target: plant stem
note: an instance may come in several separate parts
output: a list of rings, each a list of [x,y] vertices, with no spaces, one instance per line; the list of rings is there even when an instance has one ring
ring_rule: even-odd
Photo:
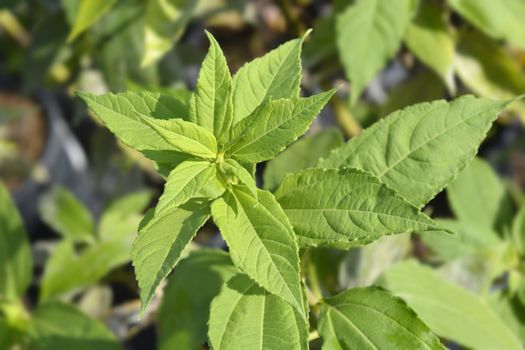
[[[335,115],[336,121],[342,130],[345,136],[349,138],[354,137],[358,135],[362,132],[362,128],[360,124],[347,106],[345,102],[336,94],[331,98],[331,105]],[[333,87],[325,81],[321,83],[321,87],[325,90],[329,90]]]
[[[308,342],[318,339],[320,337],[319,332],[316,330],[315,330],[309,333],[308,341],[310,341]]]
[[[336,121],[341,128],[344,134],[349,138],[354,137],[360,134],[362,130],[361,126],[344,102],[339,96],[335,95],[332,98],[331,102],[334,112],[336,119]]]
[[[318,278],[317,271],[314,265],[310,262],[308,264],[308,278],[311,286],[312,292],[316,297],[318,301],[322,299],[323,299],[323,297]]]

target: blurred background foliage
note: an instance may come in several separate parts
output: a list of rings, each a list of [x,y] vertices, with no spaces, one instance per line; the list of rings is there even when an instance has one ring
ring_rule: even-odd
[[[211,222],[200,231],[190,255],[173,273],[167,288],[158,296],[150,312],[138,322],[139,299],[133,271],[129,263],[129,248],[145,209],[153,206],[164,182],[147,159],[118,142],[98,124],[74,94],[78,89],[95,93],[148,90],[189,98],[207,47],[203,28],[212,32],[222,46],[234,73],[242,64],[313,28],[303,47],[303,95],[309,95],[338,85],[339,91],[312,126],[309,134],[256,171],[260,187],[274,191],[286,173],[314,166],[317,159],[393,111],[415,103],[444,98],[449,99],[468,93],[490,98],[509,99],[525,93],[525,1],[521,0],[198,0],[4,0],[0,2],[0,178],[10,194],[3,190],[0,205],[0,246],[12,242],[24,247],[15,259],[6,252],[0,253],[0,262],[16,259],[20,274],[8,275],[8,264],[0,265],[0,349],[31,346],[41,349],[102,348],[150,349],[197,348],[206,342],[207,304],[218,290],[202,285],[201,277],[213,280],[232,273],[226,255],[210,254],[210,248],[226,248]],[[330,249],[312,249],[303,253],[302,264],[319,291],[326,296],[346,288],[381,283],[403,297],[445,342],[475,349],[503,349],[505,337],[525,342],[525,172],[525,103],[518,100],[500,117],[480,150],[480,156],[450,187],[424,209],[457,235],[402,235],[386,237],[366,247],[347,252]],[[20,220],[8,197],[13,198],[21,214]],[[311,348],[321,346],[314,334]]]

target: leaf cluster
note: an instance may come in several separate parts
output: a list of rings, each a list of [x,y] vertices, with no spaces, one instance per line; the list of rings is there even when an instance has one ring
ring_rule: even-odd
[[[300,253],[311,247],[331,247],[348,249],[369,243],[382,236],[406,232],[449,231],[419,210],[453,180],[475,155],[479,145],[498,114],[509,103],[465,96],[451,102],[441,101],[419,104],[396,112],[349,141],[328,152],[331,146],[319,151],[322,157],[317,163],[287,164],[276,159],[286,159],[287,151],[272,161],[281,152],[308,129],[313,120],[334,93],[330,91],[309,97],[300,97],[301,57],[302,39],[292,40],[244,66],[232,77],[222,51],[212,34],[207,33],[211,45],[203,62],[195,90],[187,102],[176,96],[149,92],[96,95],[78,93],[100,121],[122,141],[155,162],[158,170],[166,179],[164,191],[156,207],[145,214],[132,250],[132,259],[141,292],[143,311],[150,303],[156,290],[177,263],[200,227],[211,217],[228,245],[230,263],[226,263],[223,253],[211,252],[191,255],[175,273],[172,282],[175,295],[189,292],[174,279],[179,274],[212,274],[211,290],[221,290],[214,299],[209,293],[195,293],[194,299],[211,305],[209,316],[204,309],[188,326],[192,335],[188,348],[203,342],[202,331],[209,324],[208,339],[213,349],[258,348],[307,348],[310,313],[319,318],[318,330],[328,348],[359,345],[363,348],[375,348],[389,343],[394,335],[399,348],[443,348],[438,339],[404,302],[382,289],[370,288],[351,290],[330,298],[314,293],[303,282]],[[277,174],[264,177],[279,179],[267,185],[271,189],[284,177],[274,194],[257,188],[254,176],[255,164],[268,160]],[[167,345],[182,336],[185,326],[179,323],[173,333],[162,336]],[[179,300],[164,300],[162,315],[168,315],[170,305],[178,309],[184,306]],[[288,150],[294,154],[315,141],[303,139]],[[209,259],[218,260],[217,265],[204,263]],[[384,329],[392,329],[392,335],[385,334]],[[168,325],[160,325],[165,334]]]

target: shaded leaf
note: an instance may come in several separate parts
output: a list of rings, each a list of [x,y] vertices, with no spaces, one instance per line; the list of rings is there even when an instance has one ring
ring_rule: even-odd
[[[314,167],[320,158],[327,156],[331,150],[343,144],[343,138],[341,132],[335,128],[330,128],[309,136],[307,136],[297,141],[281,153],[267,163],[264,171],[263,178],[264,188],[271,191],[275,190],[281,182],[286,174],[298,172],[300,170]]]
[[[339,270],[339,281],[342,289],[347,289],[353,287],[365,287],[373,285],[387,268],[404,259],[412,251],[411,234],[406,233],[390,236],[384,236],[371,243],[359,248],[353,249],[346,253]],[[440,236],[454,236],[446,233],[441,233]],[[432,235],[437,235],[433,231]]]
[[[158,322],[160,350],[183,349],[191,350],[196,349],[206,342],[210,307],[213,298],[219,294],[221,286],[235,274],[237,270],[233,265],[227,253],[216,249],[203,249],[189,253],[188,257],[182,260],[174,270],[164,291],[163,297],[158,316]]]
[[[512,204],[510,198],[506,193],[505,187],[489,164],[480,158],[474,158],[473,160],[447,188],[447,196],[451,207],[455,215],[459,220],[478,228],[482,231],[489,231],[492,229],[502,233],[504,228],[510,226],[512,215]]]
[[[221,165],[222,170],[225,175],[230,176],[237,178],[238,183],[245,185],[255,199],[257,199],[257,188],[254,177],[252,175],[247,169],[232,159],[226,159]]]
[[[417,103],[425,102],[429,102],[440,99],[446,94],[446,87],[436,74],[432,71],[428,70],[424,70],[420,72],[416,72],[406,80],[395,86],[389,91],[388,99],[384,103],[380,105],[379,112],[380,117],[384,117],[395,111]]]
[[[278,297],[268,293],[245,275],[238,274],[224,284],[220,293],[213,301],[210,313],[209,330],[210,345],[214,350],[227,349],[308,349],[307,339],[308,335],[307,325],[299,313],[291,306]]]

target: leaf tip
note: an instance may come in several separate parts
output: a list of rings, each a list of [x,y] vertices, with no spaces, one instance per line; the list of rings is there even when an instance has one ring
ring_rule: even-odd
[[[204,31],[210,43],[210,45],[217,44],[217,40],[215,38],[212,33],[205,29]]]
[[[313,30],[312,28],[308,28],[303,35],[301,39],[304,41],[312,32]]]

